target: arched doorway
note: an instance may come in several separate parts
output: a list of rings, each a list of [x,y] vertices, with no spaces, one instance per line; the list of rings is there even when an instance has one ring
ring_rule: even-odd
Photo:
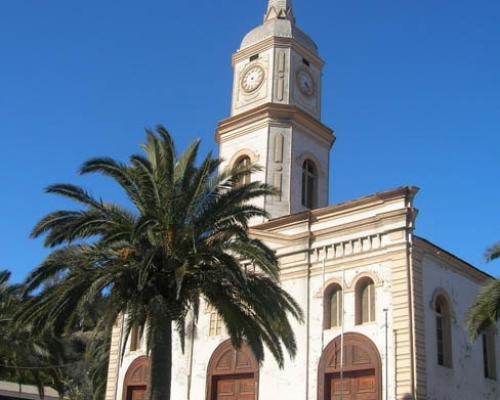
[[[381,361],[379,353],[374,343],[366,336],[356,333],[345,333],[344,338],[344,360],[343,377],[341,381],[341,337],[337,337],[325,348],[319,364],[318,373],[318,400],[364,400],[382,400],[381,369]]]
[[[145,356],[138,358],[132,363],[127,371],[124,382],[123,400],[146,400],[146,396],[149,370],[149,358]]]
[[[219,346],[214,352],[209,363],[207,377],[207,400],[257,400],[258,394],[258,364],[249,346],[245,344],[238,350],[234,349],[230,341],[226,341]]]

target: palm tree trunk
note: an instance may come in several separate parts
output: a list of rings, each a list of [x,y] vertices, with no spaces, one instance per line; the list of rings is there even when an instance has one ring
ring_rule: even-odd
[[[172,359],[172,320],[164,313],[158,313],[152,317],[150,339],[151,360],[149,381],[149,400],[170,400],[171,396],[171,381]]]

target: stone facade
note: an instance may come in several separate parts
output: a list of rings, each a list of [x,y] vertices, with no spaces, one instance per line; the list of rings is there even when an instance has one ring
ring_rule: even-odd
[[[293,323],[299,352],[281,371],[269,353],[256,373],[246,364],[245,374],[230,375],[234,381],[224,381],[212,368],[223,354],[228,337],[217,315],[204,305],[197,325],[190,325],[184,354],[175,335],[172,398],[193,400],[250,399],[330,400],[338,397],[337,384],[344,384],[345,400],[357,398],[354,392],[363,393],[368,400],[397,399],[439,400],[454,399],[498,399],[500,394],[498,380],[485,378],[482,343],[469,344],[463,326],[464,316],[487,275],[414,234],[416,187],[404,187],[328,207],[330,150],[335,140],[332,130],[321,123],[321,72],[323,65],[314,42],[296,27],[291,1],[271,0],[263,24],[246,36],[239,51],[233,56],[234,82],[231,116],[219,124],[216,135],[224,168],[235,164],[244,156],[264,168],[250,177],[280,188],[280,195],[259,199],[256,204],[269,212],[273,219],[255,221],[250,233],[276,251],[280,262],[282,285],[304,309],[305,324]],[[123,343],[122,320],[114,328],[106,400],[129,400],[125,392],[127,373],[146,356],[144,343],[132,352],[128,343]],[[304,166],[307,159],[314,165],[312,207],[306,206]],[[449,300],[451,312],[449,329],[438,325],[448,321],[436,307],[436,293]],[[238,380],[238,391],[247,390],[247,396],[223,397],[220,391],[233,389]],[[248,353],[234,351],[234,360],[250,360]],[[443,349],[450,353],[453,363],[444,367]],[[496,348],[488,348],[499,359],[500,343],[495,336]],[[333,288],[341,288],[340,299],[332,300]],[[347,370],[339,368],[338,353]],[[340,305],[340,314],[334,314],[331,308]],[[340,323],[331,323],[338,315]]]

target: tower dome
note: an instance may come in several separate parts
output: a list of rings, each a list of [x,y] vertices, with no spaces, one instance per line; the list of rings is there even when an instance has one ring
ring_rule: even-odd
[[[242,50],[271,37],[288,38],[292,38],[305,48],[315,54],[318,54],[318,48],[312,39],[295,25],[295,19],[293,14],[292,0],[269,0],[267,11],[264,20],[263,24],[255,28],[246,35],[241,43],[240,50]]]

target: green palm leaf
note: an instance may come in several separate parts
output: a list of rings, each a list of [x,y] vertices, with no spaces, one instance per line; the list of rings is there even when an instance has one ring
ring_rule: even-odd
[[[134,207],[130,210],[116,204],[108,204],[91,196],[88,191],[70,184],[52,185],[47,191],[78,203],[84,208],[76,211],[56,211],[43,218],[33,229],[32,237],[45,236],[45,246],[57,248],[27,278],[25,293],[32,296],[17,314],[18,324],[28,324],[38,329],[50,328],[55,334],[70,334],[79,321],[101,298],[107,300],[96,325],[108,330],[119,316],[126,315],[125,337],[134,326],[147,326],[147,345],[151,355],[150,394],[152,400],[169,399],[170,380],[172,340],[171,333],[174,326],[184,344],[186,318],[191,310],[196,320],[201,301],[205,300],[220,313],[235,347],[247,341],[259,362],[264,360],[264,347],[268,348],[280,366],[284,365],[286,353],[295,356],[296,344],[289,317],[302,321],[302,313],[298,304],[279,286],[279,264],[274,253],[261,242],[250,237],[248,227],[252,218],[268,216],[265,211],[251,204],[252,200],[276,193],[270,186],[257,182],[241,185],[242,176],[259,169],[254,166],[218,171],[221,163],[209,154],[197,165],[200,142],[196,141],[178,157],[172,138],[164,128],[159,127],[156,132],[146,131],[145,156],[133,155],[127,164],[107,158],[97,158],[83,164],[81,174],[96,173],[109,177],[120,186]],[[61,277],[59,284],[44,288],[44,284],[56,276]],[[256,272],[250,271],[242,265],[244,261],[254,266]]]

